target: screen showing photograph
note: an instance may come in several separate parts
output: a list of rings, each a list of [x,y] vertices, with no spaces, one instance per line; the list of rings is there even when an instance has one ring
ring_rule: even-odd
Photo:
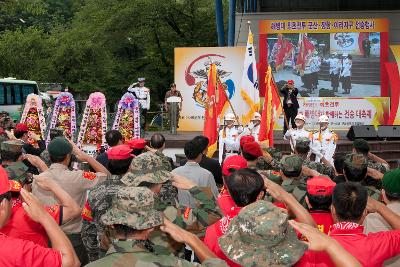
[[[277,86],[282,86],[289,80],[293,80],[302,97],[376,97],[381,96],[380,79],[380,32],[338,32],[336,33],[307,33],[268,34],[268,62],[272,68]]]

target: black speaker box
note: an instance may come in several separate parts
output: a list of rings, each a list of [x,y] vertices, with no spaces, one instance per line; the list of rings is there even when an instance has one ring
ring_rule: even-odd
[[[380,139],[393,140],[400,140],[400,125],[381,125],[379,126],[378,127],[378,136]]]
[[[378,135],[374,125],[361,125],[359,126],[351,126],[347,134],[347,138],[350,140],[355,140],[353,139],[361,138],[367,140],[376,140],[378,137]]]

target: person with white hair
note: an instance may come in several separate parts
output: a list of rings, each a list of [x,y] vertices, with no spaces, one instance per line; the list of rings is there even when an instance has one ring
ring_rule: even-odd
[[[333,157],[335,153],[338,137],[335,133],[328,128],[329,122],[329,118],[325,115],[319,116],[318,123],[320,124],[320,128],[318,132],[313,133],[312,140],[310,147],[311,147],[311,152],[316,155],[315,162],[321,162],[322,158],[323,158],[327,161],[333,166]]]
[[[235,123],[237,120],[234,114],[229,113],[224,116],[224,124],[221,129],[219,133],[219,161],[220,163],[227,157],[231,155],[238,154],[240,146],[240,140],[239,131],[235,125]]]
[[[254,112],[249,124],[244,129],[240,136],[251,135],[253,136],[256,141],[258,141],[258,137],[260,128],[261,120],[261,114],[257,112]]]
[[[351,55],[348,55],[348,53],[345,53],[341,56],[343,57],[342,61],[342,65],[340,75],[342,82],[342,87],[344,91],[343,94],[350,94],[351,86],[351,77],[352,63],[352,59]]]
[[[285,140],[289,140],[291,147],[291,148],[293,152],[296,145],[296,140],[299,138],[303,137],[307,138],[311,140],[312,138],[312,133],[305,129],[304,126],[306,122],[306,119],[304,115],[300,114],[298,114],[295,118],[295,120],[296,128],[291,128],[285,133],[284,138]]]
[[[334,92],[338,92],[339,82],[339,74],[341,66],[340,63],[337,52],[333,52],[330,58],[324,60],[323,62],[329,64],[329,72],[331,81],[331,85]]]

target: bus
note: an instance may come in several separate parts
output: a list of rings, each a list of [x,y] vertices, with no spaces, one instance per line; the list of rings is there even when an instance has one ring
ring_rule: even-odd
[[[21,116],[23,106],[25,103],[27,96],[32,93],[39,95],[39,89],[37,84],[35,81],[23,80],[18,80],[14,78],[5,78],[0,80],[0,111],[5,111],[9,113],[11,118],[15,121],[19,121]]]

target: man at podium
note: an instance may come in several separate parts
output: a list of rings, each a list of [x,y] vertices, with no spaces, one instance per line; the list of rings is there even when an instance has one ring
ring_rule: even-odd
[[[171,102],[167,102],[168,98],[173,97],[179,97],[180,99],[180,103],[179,101],[178,106],[176,114],[176,128],[179,128],[179,123],[180,111],[182,108],[182,103],[183,99],[181,93],[181,92],[176,89],[176,84],[174,83],[173,82],[170,86],[170,90],[166,92],[165,97],[165,108],[168,113],[168,117],[170,121],[170,125],[171,124],[173,119],[172,116],[173,116],[171,108]]]

